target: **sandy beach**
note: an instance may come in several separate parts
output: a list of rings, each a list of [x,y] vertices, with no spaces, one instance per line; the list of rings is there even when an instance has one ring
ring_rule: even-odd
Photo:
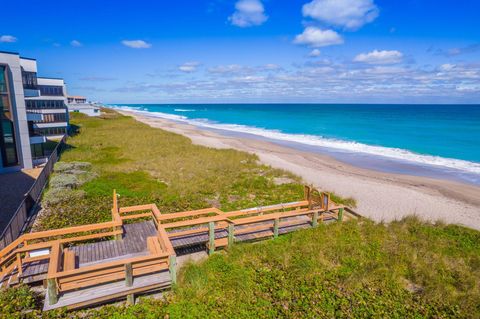
[[[416,215],[425,220],[459,224],[480,230],[480,187],[443,180],[405,175],[384,173],[355,167],[317,153],[302,152],[294,149],[259,140],[227,136],[221,135],[211,131],[201,130],[194,126],[158,118],[149,117],[128,111],[121,111],[124,115],[129,115],[151,126],[184,135],[191,139],[193,143],[214,148],[231,148],[256,154],[262,162],[276,168],[287,170],[302,177],[306,183],[312,184],[320,189],[333,192],[345,197],[354,197],[357,201],[356,211],[364,216],[379,222],[397,220],[408,215]]]

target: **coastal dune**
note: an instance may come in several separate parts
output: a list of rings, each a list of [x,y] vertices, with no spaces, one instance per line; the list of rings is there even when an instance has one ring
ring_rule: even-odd
[[[458,224],[472,228],[480,229],[480,187],[450,181],[406,175],[385,173],[360,168],[349,165],[324,155],[300,151],[265,141],[221,135],[211,131],[201,130],[194,126],[177,122],[122,110],[122,114],[132,116],[136,119],[151,126],[187,136],[193,143],[214,148],[231,148],[256,154],[262,162],[276,168],[284,169],[302,177],[305,181],[323,190],[334,192],[343,197],[352,197],[356,199],[357,205],[356,211],[362,215],[379,222],[397,220],[409,215],[415,215],[424,220]]]

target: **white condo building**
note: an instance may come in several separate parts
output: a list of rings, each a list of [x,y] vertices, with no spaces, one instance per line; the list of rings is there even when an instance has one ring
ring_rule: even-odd
[[[68,96],[67,99],[67,104],[68,110],[69,112],[78,113],[83,113],[89,116],[100,116],[101,114],[100,108],[98,104],[93,102],[87,102],[87,98],[82,96]]]
[[[49,140],[55,140],[61,138],[67,133],[69,125],[68,111],[66,105],[66,87],[63,79],[58,79],[37,77],[37,63],[35,59],[20,57],[18,53],[0,51],[0,115],[1,119],[0,132],[0,173],[17,170],[24,168],[31,168],[46,161],[49,155],[49,147],[45,147]]]

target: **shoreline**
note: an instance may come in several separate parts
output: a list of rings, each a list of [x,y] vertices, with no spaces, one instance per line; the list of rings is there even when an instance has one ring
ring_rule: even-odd
[[[230,148],[256,154],[262,163],[291,172],[303,178],[305,182],[310,183],[321,189],[334,192],[343,197],[354,197],[357,201],[357,212],[378,222],[397,220],[409,215],[416,215],[424,220],[435,221],[439,220],[449,223],[458,224],[472,228],[480,229],[480,187],[452,181],[399,174],[385,173],[357,167],[341,162],[326,155],[305,151],[301,151],[262,140],[228,136],[186,124],[124,110],[115,110],[151,126],[186,136],[195,144],[216,148]]]

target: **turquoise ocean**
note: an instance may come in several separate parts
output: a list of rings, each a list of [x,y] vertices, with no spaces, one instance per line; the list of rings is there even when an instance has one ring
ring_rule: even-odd
[[[326,154],[349,164],[378,171],[439,178],[480,185],[480,105],[441,105],[335,104],[121,104],[110,107],[132,110],[146,115],[163,118],[194,125],[200,128],[217,131],[222,134],[262,139],[301,150]]]

